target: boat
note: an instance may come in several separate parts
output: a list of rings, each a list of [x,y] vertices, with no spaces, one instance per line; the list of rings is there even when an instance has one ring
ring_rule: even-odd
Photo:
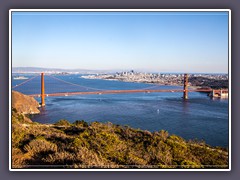
[[[24,80],[29,78],[27,77],[21,76],[17,76],[12,78],[15,80]]]

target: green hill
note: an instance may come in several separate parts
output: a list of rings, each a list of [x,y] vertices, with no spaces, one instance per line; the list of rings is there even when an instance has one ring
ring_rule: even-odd
[[[26,121],[24,115],[20,114],[13,108],[12,115],[12,168],[103,168],[228,168],[228,150],[218,147],[211,147],[203,142],[187,141],[180,137],[175,135],[169,135],[167,131],[162,130],[154,133],[124,126],[115,125],[111,123],[102,123],[96,122],[89,124],[83,121],[77,121],[72,124],[65,120],[61,120],[55,124],[42,124]]]

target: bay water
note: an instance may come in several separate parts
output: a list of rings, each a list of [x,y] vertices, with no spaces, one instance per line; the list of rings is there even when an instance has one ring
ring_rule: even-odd
[[[172,134],[178,135],[188,140],[191,139],[204,140],[208,145],[217,146],[228,147],[229,139],[229,118],[228,99],[212,99],[205,93],[193,92],[189,94],[189,100],[182,99],[183,94],[174,92],[160,93],[139,93],[117,94],[78,95],[76,96],[50,97],[46,97],[45,102],[47,106],[40,108],[41,112],[39,115],[34,115],[31,119],[36,122],[45,123],[55,123],[61,119],[65,119],[71,122],[78,120],[83,120],[89,123],[96,121],[101,122],[111,122],[114,124],[125,125],[136,128],[153,132],[156,131],[165,130]],[[61,80],[57,80],[49,76],[45,76],[45,93],[66,92],[89,91],[131,89],[181,89],[184,87],[178,86],[156,86],[153,84],[125,82],[105,80],[95,79],[83,79],[79,73],[72,75],[59,75],[53,76]],[[27,94],[41,94],[40,76],[16,88],[15,86],[27,80],[20,80],[12,79],[12,87],[15,87],[14,90]],[[31,78],[35,75],[28,75],[24,74],[25,77]],[[22,74],[14,74],[13,77],[21,75]],[[39,102],[41,98],[36,98]]]

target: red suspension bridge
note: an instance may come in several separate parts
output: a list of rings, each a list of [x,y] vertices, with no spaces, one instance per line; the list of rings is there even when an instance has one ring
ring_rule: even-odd
[[[80,95],[101,94],[113,94],[134,93],[142,93],[163,92],[181,92],[183,93],[183,97],[184,99],[188,99],[188,92],[205,92],[209,93],[212,92],[212,94],[220,94],[228,92],[228,90],[214,90],[210,88],[189,89],[188,82],[188,74],[184,74],[183,84],[183,89],[152,89],[152,88],[160,85],[153,85],[155,86],[139,89],[118,90],[107,90],[95,88],[84,86],[70,82],[68,82],[50,75],[46,75],[48,76],[63,83],[71,84],[69,85],[80,87],[85,89],[85,91],[67,92],[63,92],[45,93],[45,88],[44,73],[41,73],[41,93],[35,94],[29,94],[29,96],[34,97],[41,97],[41,105],[45,107],[45,97],[52,96],[65,96]],[[35,76],[13,87],[12,89],[14,89],[23,85],[31,81],[37,77],[39,76]]]

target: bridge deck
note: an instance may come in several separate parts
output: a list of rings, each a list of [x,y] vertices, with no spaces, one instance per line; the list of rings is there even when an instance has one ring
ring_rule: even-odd
[[[45,94],[45,96],[63,96],[78,95],[82,95],[99,94],[115,94],[132,93],[144,93],[161,92],[184,92],[184,90],[182,89],[171,89],[173,90],[165,89],[153,90],[147,89],[143,89],[145,90],[111,90],[101,91],[83,92],[69,92],[55,93]],[[191,92],[210,92],[213,90],[211,89],[189,89],[186,91]],[[40,97],[42,95],[40,94],[33,94],[28,96],[36,97]]]

